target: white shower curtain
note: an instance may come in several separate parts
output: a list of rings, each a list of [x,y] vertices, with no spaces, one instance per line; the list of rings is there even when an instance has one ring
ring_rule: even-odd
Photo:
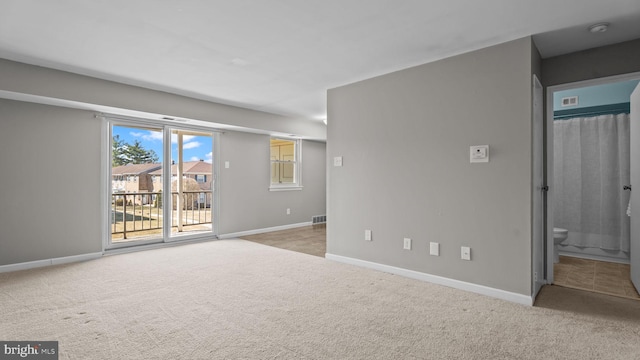
[[[554,121],[554,226],[569,229],[569,237],[563,244],[589,248],[629,252],[630,222],[626,212],[631,192],[623,190],[623,186],[630,184],[630,155],[629,114],[618,114]],[[633,208],[640,210],[640,204]]]

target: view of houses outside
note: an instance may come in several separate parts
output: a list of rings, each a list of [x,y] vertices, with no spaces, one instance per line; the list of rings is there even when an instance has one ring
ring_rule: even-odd
[[[172,236],[184,233],[211,231],[212,222],[213,178],[211,135],[182,135],[182,164],[176,161],[178,141],[172,139],[171,189],[164,189],[162,158],[162,134],[160,130],[138,128],[122,126],[113,126],[111,184],[111,243],[126,242],[161,237],[163,233],[164,215],[163,192],[171,191],[171,216],[170,220]],[[178,165],[182,166],[182,176],[178,178]]]

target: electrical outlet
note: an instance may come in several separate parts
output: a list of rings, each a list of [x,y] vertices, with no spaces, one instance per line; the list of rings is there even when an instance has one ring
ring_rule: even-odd
[[[411,250],[411,244],[412,240],[409,238],[404,238],[404,244],[403,248],[406,250]]]
[[[365,234],[364,237],[365,241],[372,241],[372,231],[370,230],[365,230]]]
[[[471,252],[470,247],[461,246],[461,259],[466,260],[471,260]]]
[[[430,242],[430,255],[437,256],[439,256],[439,243],[434,242]]]

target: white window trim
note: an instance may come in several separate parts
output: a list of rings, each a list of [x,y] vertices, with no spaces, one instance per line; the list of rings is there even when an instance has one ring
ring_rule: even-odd
[[[296,182],[288,184],[277,184],[271,183],[272,174],[271,173],[271,166],[272,162],[269,154],[268,153],[270,171],[269,172],[269,191],[299,191],[303,189],[302,182],[302,152],[301,148],[302,146],[302,142],[300,139],[282,138],[272,136],[268,140],[275,139],[295,142],[294,148],[295,158],[295,164],[294,169]]]
[[[273,185],[269,187],[269,191],[298,191],[303,189],[303,186],[297,185]]]

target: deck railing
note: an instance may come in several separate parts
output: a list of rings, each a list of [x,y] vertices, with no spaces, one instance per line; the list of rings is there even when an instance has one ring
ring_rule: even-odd
[[[111,219],[111,234],[122,234],[124,240],[129,234],[136,232],[149,231],[163,229],[163,192],[140,192],[138,193],[120,193],[112,194],[111,203],[112,214]],[[176,227],[181,231],[184,226],[211,224],[212,218],[212,191],[183,191],[180,203],[181,210],[176,209],[178,192],[172,192],[172,207],[171,226]]]

